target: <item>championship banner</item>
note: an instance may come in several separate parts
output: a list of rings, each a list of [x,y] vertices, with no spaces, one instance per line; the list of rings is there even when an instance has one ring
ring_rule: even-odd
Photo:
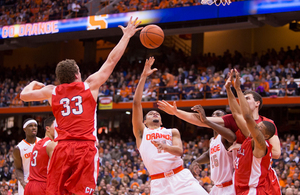
[[[99,97],[99,102],[98,109],[101,110],[108,110],[113,108],[113,97],[109,96],[110,97]]]
[[[261,0],[254,0],[250,1],[242,1],[234,2],[226,6],[204,5],[153,10],[140,11],[124,13],[97,15],[79,18],[67,19],[35,23],[18,24],[0,27],[0,39],[35,36],[60,33],[68,32],[93,30],[100,29],[115,28],[119,25],[125,26],[131,17],[135,18],[136,16],[141,21],[141,25],[164,23],[181,22],[197,20],[234,17],[259,14],[265,14],[295,11],[300,11],[300,0],[283,0],[279,1]]]

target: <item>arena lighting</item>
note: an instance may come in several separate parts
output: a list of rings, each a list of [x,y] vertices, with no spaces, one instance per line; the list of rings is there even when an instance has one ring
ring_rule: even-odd
[[[45,35],[69,32],[87,31],[91,30],[113,28],[117,28],[119,24],[125,26],[130,17],[137,17],[142,21],[141,25],[167,23],[193,21],[196,20],[201,20],[221,18],[226,18],[244,16],[263,14],[268,14],[286,12],[300,11],[300,0],[283,0],[279,1],[261,0],[254,0],[252,1],[242,1],[234,2],[226,6],[221,6],[210,5],[183,7],[164,9],[140,11],[124,13],[99,15],[77,18],[58,20],[35,23],[18,24],[0,27],[0,39],[35,36],[41,36]]]
[[[130,111],[126,111],[125,114],[130,115],[132,113]]]

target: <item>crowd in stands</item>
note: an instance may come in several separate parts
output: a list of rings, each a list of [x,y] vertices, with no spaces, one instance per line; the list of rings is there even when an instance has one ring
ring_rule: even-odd
[[[150,179],[149,174],[142,161],[134,141],[130,137],[127,141],[111,137],[106,137],[105,134],[99,142],[99,155],[100,167],[97,185],[94,195],[149,195],[150,189]],[[281,142],[282,152],[280,157],[278,160],[274,160],[272,165],[278,176],[283,195],[300,195],[300,174],[299,176],[300,165],[299,161],[300,157],[300,136],[296,137],[293,135],[286,135],[280,138]],[[13,165],[13,156],[12,151],[16,144],[15,139],[8,142],[0,142],[0,194],[3,195],[13,194],[17,193],[17,183],[15,171]],[[203,136],[198,136],[195,140],[189,141],[183,141],[183,145],[184,153],[182,158],[184,162],[184,166],[188,168],[192,161],[199,156],[209,148],[209,138],[208,134]],[[210,178],[210,169],[209,165],[203,165],[202,170],[200,175],[196,177],[200,184],[209,192],[213,184]]]
[[[172,8],[181,7],[196,6],[206,4],[211,4],[215,1],[213,0],[124,0],[126,1],[121,1],[117,4],[113,4],[113,8],[110,12],[111,14],[114,13],[120,13],[136,11],[152,10],[157,9],[161,9]],[[227,1],[223,0],[218,0],[217,3],[224,3],[224,6]],[[107,4],[103,1],[100,6],[100,10],[101,9]],[[236,0],[231,0],[231,2],[238,1]]]
[[[86,4],[88,0],[19,0],[21,1],[13,0],[0,0],[0,27],[8,25],[29,23],[42,22],[53,20],[58,20],[67,18],[82,17],[88,16],[89,11]],[[113,4],[113,8],[109,13],[122,13],[126,12],[168,8],[201,5],[201,0],[124,0],[126,1],[121,1],[117,4]],[[100,1],[99,9],[101,10],[112,2],[109,0]],[[207,0],[207,2],[211,3],[211,0]],[[237,0],[230,0],[235,1]]]
[[[143,98],[144,101],[155,101],[159,99],[171,100],[188,99],[219,98],[225,98],[227,97],[224,85],[227,78],[227,74],[230,69],[235,68],[241,73],[243,90],[251,89],[256,91],[264,97],[269,96],[275,98],[279,96],[295,96],[299,95],[300,64],[300,50],[297,45],[294,49],[289,48],[278,51],[270,49],[262,55],[254,54],[249,58],[236,51],[232,55],[229,51],[225,51],[223,55],[217,56],[211,53],[200,55],[195,58],[185,55],[181,50],[177,51],[173,49],[164,49],[159,56],[155,56],[156,60],[154,67],[158,67],[158,71],[146,80]],[[56,84],[55,79],[55,64],[51,65],[48,64],[44,66],[23,67],[3,68],[0,74],[0,107],[17,106],[26,106],[29,104],[20,100],[20,93],[26,84],[33,80],[37,80],[46,84]],[[105,84],[99,90],[99,96],[113,96],[115,102],[127,102],[132,100],[139,78],[144,61],[140,60],[128,61],[125,55],[116,67],[116,68]],[[83,74],[83,81],[92,72],[97,71],[104,61],[100,59],[98,64],[96,63],[85,64],[81,62],[77,62]],[[47,104],[47,102],[35,102],[30,105],[36,105]]]
[[[88,15],[88,10],[86,6],[87,0],[26,0],[19,0],[21,1],[13,0],[0,0],[0,27],[6,25],[21,24],[28,23],[43,22],[51,20],[56,20],[74,17],[83,17]]]

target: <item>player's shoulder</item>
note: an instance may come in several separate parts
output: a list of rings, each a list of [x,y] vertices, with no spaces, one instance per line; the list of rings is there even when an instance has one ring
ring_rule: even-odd
[[[260,115],[260,116],[262,119],[262,121],[268,121],[274,123],[274,121],[273,120],[266,117]]]
[[[170,129],[173,135],[176,134],[180,135],[180,133],[178,129],[176,128],[172,128]]]

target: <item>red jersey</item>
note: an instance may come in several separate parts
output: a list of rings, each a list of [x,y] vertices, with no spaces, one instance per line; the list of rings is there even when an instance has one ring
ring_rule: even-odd
[[[253,156],[252,143],[252,138],[248,137],[243,143],[237,154],[237,157],[235,161],[235,184],[236,194],[241,194],[249,190],[252,191],[256,189],[254,188],[259,188],[268,185],[267,177],[268,173],[271,168],[272,155],[271,151],[272,147],[267,140],[266,142],[267,148],[267,152],[265,156],[261,158],[257,158]]]
[[[33,147],[30,163],[30,174],[28,180],[30,181],[34,181],[47,182],[47,170],[49,159],[49,157],[46,151],[46,147],[49,142],[51,142],[51,139],[48,137],[46,137],[35,144],[34,149]]]
[[[230,129],[235,133],[237,137],[236,142],[242,144],[245,139],[246,139],[237,125],[234,118],[232,114],[229,114],[222,117],[224,121],[224,126]],[[262,121],[268,121],[274,124],[275,128],[275,135],[278,135],[277,128],[273,120],[267,118],[262,116],[259,116],[258,120],[255,120],[255,121],[257,124],[261,122]]]
[[[52,110],[54,115],[56,119],[57,124],[56,129],[55,141],[64,140],[85,140],[96,141],[96,102],[91,92],[87,83],[81,82],[74,82],[69,84],[62,84],[54,88],[52,94]]]

